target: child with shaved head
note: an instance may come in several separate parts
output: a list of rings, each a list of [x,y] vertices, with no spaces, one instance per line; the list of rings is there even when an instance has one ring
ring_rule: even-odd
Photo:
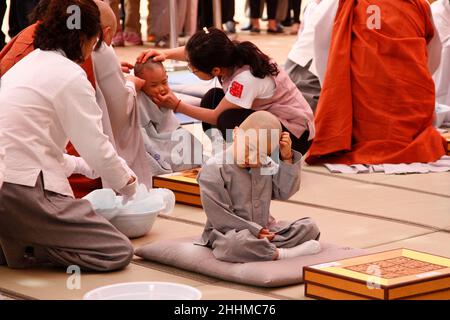
[[[278,260],[318,253],[321,249],[318,240],[320,233],[315,223],[308,217],[290,223],[284,222],[276,222],[270,213],[270,204],[272,199],[287,200],[300,189],[300,176],[301,154],[293,149],[289,133],[283,132],[279,120],[271,113],[264,111],[257,111],[252,114],[238,127],[234,128],[234,141],[224,152],[210,159],[203,167],[198,178],[203,206],[208,219],[201,240],[201,244],[212,248],[214,256],[220,260],[237,263]],[[277,164],[271,159],[279,156],[281,161]]]
[[[161,62],[156,62],[150,59],[145,63],[137,63],[134,68],[134,72],[136,76],[147,81],[141,90],[147,94],[152,99],[157,98],[158,94],[165,95],[169,91],[168,82],[168,77],[164,67]]]
[[[153,174],[164,174],[191,169],[192,168],[198,167],[202,164],[203,152],[202,144],[188,131],[181,127],[180,123],[171,109],[167,108],[161,108],[156,104],[158,96],[167,94],[170,90],[168,84],[168,77],[165,69],[162,63],[150,59],[144,63],[137,63],[134,67],[134,75],[145,82],[141,89],[137,94],[137,99],[139,108],[140,122],[143,132],[145,148],[150,156],[150,164]],[[178,161],[172,156],[177,153],[183,160]],[[183,145],[181,149],[174,152],[181,144]]]

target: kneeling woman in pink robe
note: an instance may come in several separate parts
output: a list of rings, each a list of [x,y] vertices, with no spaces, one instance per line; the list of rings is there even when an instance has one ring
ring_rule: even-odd
[[[110,271],[125,267],[132,259],[133,249],[129,240],[103,218],[96,214],[87,200],[75,200],[67,178],[67,165],[64,150],[69,140],[93,170],[114,189],[126,197],[134,196],[137,181],[131,170],[122,163],[108,138],[102,131],[102,113],[95,99],[95,92],[80,64],[90,55],[101,31],[99,10],[93,1],[51,0],[48,10],[36,30],[34,44],[35,50],[24,58],[3,76],[0,91],[0,127],[2,131],[0,145],[6,149],[4,181],[0,194],[0,263],[15,268],[23,268],[43,263],[50,263],[64,267],[77,264],[82,270]],[[72,5],[76,5],[81,9],[82,22],[79,28],[66,28],[71,14],[66,9]]]

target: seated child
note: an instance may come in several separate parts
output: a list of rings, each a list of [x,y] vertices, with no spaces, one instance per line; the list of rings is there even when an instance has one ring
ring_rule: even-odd
[[[202,144],[191,134],[186,130],[182,128],[173,111],[167,108],[160,108],[154,103],[153,99],[159,94],[165,94],[169,90],[168,83],[168,77],[163,65],[161,62],[155,62],[150,59],[144,64],[136,64],[134,68],[135,77],[145,80],[145,84],[137,94],[137,98],[139,109],[140,121],[144,134],[144,141],[145,147],[148,153],[154,160],[154,164],[152,172],[155,175],[176,172],[190,169],[201,166],[203,155],[203,151]]]
[[[287,200],[300,189],[300,180],[301,154],[291,149],[291,141],[288,133],[283,132],[279,120],[269,112],[259,111],[250,115],[239,127],[234,129],[234,141],[222,154],[216,155],[205,163],[198,177],[203,207],[207,216],[207,223],[202,236],[201,244],[212,248],[214,256],[220,260],[237,263],[275,260],[293,258],[298,256],[318,253],[321,248],[318,241],[320,234],[318,227],[310,218],[304,218],[290,223],[276,222],[269,212],[271,199]],[[279,151],[281,160],[278,166],[267,156]]]

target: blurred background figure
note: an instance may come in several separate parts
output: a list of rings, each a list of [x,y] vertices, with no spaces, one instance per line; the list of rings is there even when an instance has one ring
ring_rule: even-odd
[[[148,0],[147,5],[147,34],[145,39],[141,32],[142,27],[140,10],[141,0],[127,0],[123,1],[115,0],[111,0],[110,4],[118,20],[118,30],[113,42],[113,46],[117,47],[126,45],[139,46],[143,44],[143,39],[149,42],[155,42],[157,47],[167,47],[169,43],[169,1],[165,0]],[[198,0],[177,0],[177,30],[180,35],[184,31],[184,35],[191,35],[195,33],[197,29],[197,8]],[[124,23],[120,24],[121,14],[119,7],[122,1],[121,7],[124,8]]]
[[[30,25],[28,17],[35,7],[38,4],[39,0],[10,0],[9,27],[9,31],[8,33],[11,38],[15,37],[18,33]],[[6,2],[4,6],[6,7]]]
[[[169,25],[168,0],[102,0],[110,5],[117,18],[118,31],[113,40],[113,46],[120,47],[127,45],[134,46],[141,45],[145,42],[153,43],[158,47],[167,47],[169,42]],[[278,33],[282,34],[283,30],[282,24],[288,26],[291,33],[296,35],[300,22],[300,5],[308,4],[309,0],[220,0],[222,16],[222,29],[229,34],[236,34],[236,27],[241,19],[245,27],[241,30],[260,32],[260,20],[269,21],[268,34]],[[177,32],[180,37],[189,37],[203,27],[213,27],[214,20],[213,0],[177,0]],[[0,32],[0,49],[12,37],[29,25],[28,15],[40,0],[0,0],[0,24],[3,28]],[[255,18],[250,21],[250,12]],[[181,39],[181,44],[188,39]],[[249,18],[248,23],[243,19]],[[8,16],[10,21],[8,26]]]
[[[236,23],[234,19],[235,13],[235,0],[223,0],[221,1],[222,5],[222,23],[225,24],[225,31],[232,34],[236,33]]]
[[[141,32],[140,13],[140,0],[125,0],[125,28],[124,37],[124,41],[130,45],[141,45],[143,44]]]
[[[140,0],[127,0],[123,1],[117,0],[110,0],[109,2],[112,9],[117,18],[117,26],[118,24],[117,32],[113,40],[113,46],[117,47],[122,46],[126,44],[134,46],[138,46],[143,44],[141,32],[140,13],[139,11],[140,7]],[[125,15],[124,24],[121,23],[121,13],[119,7],[120,7],[125,11]]]
[[[6,43],[6,36],[1,29],[2,24],[3,26],[3,21],[6,11],[7,6],[6,5],[6,0],[0,0],[0,51],[2,50]]]
[[[282,25],[288,27],[292,27],[290,33],[291,34],[297,34],[300,28],[301,21],[300,20],[301,8],[302,4],[302,0],[288,0],[288,7],[286,16],[284,20],[282,21]]]
[[[222,24],[225,24],[225,31],[229,33],[236,33],[236,23],[234,19],[235,13],[235,0],[221,0]],[[213,4],[211,0],[199,0],[198,21],[198,29],[205,27],[210,27],[214,26],[214,19]]]
[[[152,0],[149,16],[150,16],[150,32],[155,38],[155,43],[156,47],[169,47],[170,29],[170,22],[169,1],[165,0]],[[196,5],[195,1],[177,0],[176,3],[177,20],[176,18],[177,35],[181,34],[183,29],[185,26],[186,19],[189,15],[189,19],[196,19],[192,15],[192,8],[188,7],[188,3]],[[192,22],[190,22],[189,32],[192,34],[197,30],[192,30]]]
[[[196,33],[197,29],[198,19],[198,0],[185,0],[187,1],[186,18],[184,26],[184,32],[186,36],[191,36]]]
[[[124,0],[122,4],[121,2],[123,1],[117,0],[109,0],[109,2],[110,6],[114,13],[117,19],[117,29],[116,34],[113,39],[112,45],[116,47],[120,46],[124,46],[123,28],[124,20],[122,23],[121,18],[121,11],[123,11],[124,5]]]
[[[267,10],[268,26],[267,33],[272,34],[276,34],[283,33],[283,28],[278,24],[276,19],[277,15],[278,4],[278,0],[266,0]],[[260,25],[260,21],[262,14],[262,4],[261,0],[249,0],[250,9],[251,27],[250,31],[254,33],[260,33],[261,31]]]

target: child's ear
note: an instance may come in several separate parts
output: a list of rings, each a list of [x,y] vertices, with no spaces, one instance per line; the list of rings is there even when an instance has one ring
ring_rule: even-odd
[[[111,27],[108,26],[103,29],[103,38],[104,42],[105,42],[109,45],[111,44],[113,36]]]

